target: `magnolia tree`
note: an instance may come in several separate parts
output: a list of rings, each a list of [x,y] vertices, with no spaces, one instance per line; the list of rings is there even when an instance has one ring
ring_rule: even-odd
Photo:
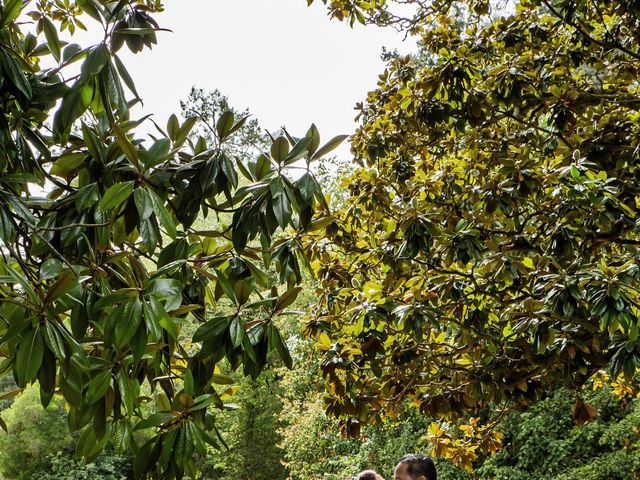
[[[272,321],[296,299],[301,278],[300,234],[323,225],[326,202],[308,165],[340,143],[342,136],[322,147],[315,126],[302,138],[284,136],[269,140],[269,148],[248,161],[236,158],[227,146],[248,120],[227,111],[211,119],[207,138],[189,139],[196,117],[180,122],[174,115],[155,137],[143,139],[135,134],[142,121],[130,118],[130,109],[139,99],[134,82],[117,52],[125,48],[137,54],[153,45],[159,28],[152,16],[163,8],[156,0],[102,0],[54,1],[8,0],[0,3],[0,340],[0,373],[11,373],[20,389],[37,382],[45,407],[57,393],[68,403],[69,428],[79,432],[77,455],[92,459],[110,439],[117,449],[135,452],[135,475],[168,478],[194,477],[196,458],[220,443],[211,409],[222,407],[232,379],[219,374],[216,365],[224,359],[254,378],[264,367],[268,352],[276,351],[288,366],[291,362],[283,337]],[[86,47],[60,40],[60,31],[72,33],[78,28],[104,32],[99,43]],[[200,230],[193,225],[198,215],[221,215],[216,229]],[[200,324],[191,337],[181,329],[186,320]],[[271,267],[277,272],[276,285],[265,272]],[[292,168],[301,169],[296,175],[287,175]]]
[[[640,5],[634,1],[523,0],[506,4],[501,12],[484,0],[444,1],[409,0],[401,2],[336,0],[329,3],[333,16],[367,23],[390,24],[417,36],[422,48],[421,56],[393,59],[360,109],[361,126],[352,140],[358,169],[344,181],[350,196],[324,235],[309,238],[308,247],[323,288],[322,302],[307,328],[324,352],[322,370],[327,386],[326,411],[341,418],[346,431],[357,432],[360,424],[393,413],[404,398],[426,414],[454,421],[463,414],[489,421],[491,409],[506,404],[527,405],[559,384],[579,388],[597,371],[608,370],[615,379],[632,381],[640,364],[639,312],[640,166]],[[480,451],[490,451],[499,445],[499,436],[490,436],[475,419],[456,439],[436,425],[428,435],[438,451],[468,462]],[[573,414],[579,423],[594,417],[595,409],[577,398]]]

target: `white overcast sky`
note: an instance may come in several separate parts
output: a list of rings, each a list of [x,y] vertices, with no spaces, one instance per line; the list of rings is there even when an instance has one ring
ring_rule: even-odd
[[[355,103],[364,100],[367,92],[375,87],[378,75],[385,69],[379,55],[383,46],[405,52],[411,51],[411,43],[402,43],[402,36],[389,29],[357,26],[353,30],[345,23],[329,19],[321,2],[308,7],[305,0],[166,0],[166,12],[155,17],[162,26],[173,31],[158,33],[158,44],[150,51],[122,56],[145,103],[144,113],[153,113],[156,121],[163,126],[170,113],[179,113],[179,100],[186,97],[192,85],[209,90],[217,88],[229,97],[230,103],[238,109],[248,108],[264,127],[272,131],[283,125],[294,135],[303,135],[310,124],[315,122],[325,142],[337,134],[354,132]],[[340,148],[341,156],[348,152],[347,148]]]

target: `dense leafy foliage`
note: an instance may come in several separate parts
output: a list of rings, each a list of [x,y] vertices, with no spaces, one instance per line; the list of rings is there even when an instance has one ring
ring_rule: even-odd
[[[218,416],[221,431],[228,445],[228,450],[213,451],[199,466],[204,478],[214,478],[222,480],[232,480],[240,478],[246,478],[254,480],[265,480],[284,479],[288,477],[287,470],[283,464],[284,452],[280,445],[279,429],[283,422],[281,418],[282,406],[282,389],[279,384],[279,368],[268,367],[258,379],[245,378],[238,381],[238,392],[233,396],[234,408]]]
[[[36,472],[28,480],[127,480],[132,478],[132,467],[130,459],[124,457],[103,452],[100,456],[96,458],[93,462],[87,463],[82,460],[75,460],[69,456],[62,456],[58,455],[50,457],[50,464],[47,468]]]
[[[1,413],[7,424],[9,434],[0,434],[0,478],[28,478],[36,472],[50,468],[51,464],[49,454],[56,454],[60,451],[71,446],[72,442],[65,419],[64,402],[61,398],[54,399],[46,410],[40,405],[37,387],[28,387],[22,394],[18,396],[10,407]]]
[[[75,438],[69,435],[63,398],[54,397],[46,409],[42,407],[37,386],[29,386],[17,397],[10,407],[1,413],[6,421],[9,433],[0,436],[0,478],[7,479],[27,480],[36,479],[103,480],[123,480],[131,477],[132,473],[131,457],[117,455],[108,447],[90,464],[74,459]]]
[[[596,420],[582,426],[575,426],[571,416],[573,399],[571,394],[564,389],[557,390],[548,398],[534,404],[525,411],[511,414],[499,425],[505,436],[505,448],[482,463],[476,471],[478,478],[520,480],[532,478],[546,478],[556,480],[566,480],[578,478],[586,480],[604,480],[609,479],[630,480],[637,477],[640,472],[640,454],[637,431],[639,408],[638,398],[634,399],[624,408],[613,397],[610,386],[596,392],[584,392],[585,400],[597,407],[599,414]]]
[[[321,368],[327,384],[326,411],[342,419],[345,431],[356,434],[361,423],[393,413],[405,398],[426,414],[456,421],[463,412],[487,420],[488,408],[510,402],[525,406],[546,395],[554,385],[579,386],[602,368],[632,380],[640,363],[638,264],[639,229],[640,95],[638,79],[640,16],[637,1],[522,0],[514,3],[499,17],[489,14],[488,1],[440,2],[408,1],[415,9],[408,28],[419,36],[424,56],[393,59],[360,110],[361,126],[352,141],[359,168],[344,181],[351,195],[326,232],[331,241],[318,237],[309,241],[317,274],[323,283],[323,303],[307,327],[325,353]],[[372,14],[365,20],[375,22],[394,2],[335,1],[331,7],[361,6]],[[596,410],[578,401],[574,415],[578,420],[592,418]],[[500,443],[497,438],[479,449],[489,451]],[[453,17],[453,5],[465,15]]]
[[[0,112],[0,352],[0,373],[12,372],[19,390],[37,381],[43,406],[49,404],[57,391],[69,405],[68,425],[79,434],[77,453],[91,461],[111,439],[117,449],[135,452],[134,475],[170,478],[195,475],[196,457],[219,445],[212,408],[222,407],[230,380],[215,369],[224,357],[234,370],[242,365],[243,374],[256,377],[266,364],[268,351],[274,351],[289,365],[290,355],[274,320],[296,299],[301,279],[300,233],[316,227],[314,212],[326,210],[326,203],[309,165],[339,144],[342,136],[322,146],[315,126],[302,138],[283,136],[269,140],[269,149],[248,161],[234,156],[232,137],[244,128],[247,116],[239,118],[230,111],[222,112],[208,125],[209,137],[188,138],[199,118],[191,117],[181,122],[173,115],[157,137],[139,138],[134,131],[143,120],[132,120],[128,109],[139,100],[135,85],[117,53],[122,47],[136,53],[154,45],[159,28],[152,15],[163,7],[158,0],[47,2],[8,0],[0,4],[0,75],[2,102]],[[89,27],[105,34],[98,44],[86,47],[61,40],[61,32]],[[194,223],[198,215],[226,214],[213,229],[201,230]],[[200,323],[194,333],[182,328],[187,319]],[[274,284],[264,272],[272,265],[278,275]],[[287,174],[293,169],[303,170],[294,180]],[[134,432],[149,432],[142,443]]]
[[[535,478],[562,480],[581,478],[585,480],[604,480],[608,479],[631,480],[637,478],[640,466],[640,443],[637,431],[639,400],[620,386],[595,382],[580,391],[582,399],[598,410],[598,416],[591,422],[577,426],[573,418],[575,394],[564,388],[556,389],[549,397],[534,403],[524,411],[516,410],[505,416],[496,427],[504,436],[504,448],[491,455],[476,455],[466,471],[453,465],[460,459],[453,457],[437,460],[438,478],[444,480],[521,480]],[[282,443],[290,479],[321,478],[340,480],[366,468],[374,468],[388,479],[399,457],[409,452],[420,451],[432,455],[441,455],[442,437],[435,438],[435,430],[430,418],[406,404],[393,418],[378,424],[364,426],[359,437],[350,439],[341,435],[337,423],[324,414],[321,386],[304,373],[301,363],[285,377],[285,396],[287,403],[282,415],[287,420]],[[460,435],[446,440],[452,444],[465,439]],[[310,432],[302,439],[299,431]]]

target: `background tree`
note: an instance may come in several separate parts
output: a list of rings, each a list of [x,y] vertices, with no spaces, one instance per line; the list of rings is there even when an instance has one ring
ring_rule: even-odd
[[[342,419],[344,430],[356,434],[361,424],[395,412],[406,398],[425,414],[454,421],[462,411],[487,423],[505,402],[527,405],[548,395],[555,385],[579,387],[602,368],[633,381],[640,362],[638,315],[638,166],[639,157],[638,27],[640,12],[634,2],[575,2],[563,0],[521,0],[499,18],[492,17],[484,1],[453,2],[468,13],[464,23],[451,16],[451,2],[412,1],[415,15],[393,23],[416,34],[432,62],[416,62],[411,58],[393,59],[360,110],[361,125],[352,142],[359,168],[345,182],[351,196],[326,231],[331,243],[319,236],[309,241],[309,251],[315,251],[315,269],[324,286],[322,306],[307,327],[325,353],[321,368],[328,387],[327,412]],[[384,16],[395,2],[331,2],[333,11],[355,7]],[[578,421],[594,417],[595,410],[578,398],[574,415]],[[487,452],[496,447],[499,437],[477,447]]]
[[[269,136],[263,129],[256,118],[252,118],[248,109],[240,111],[230,105],[227,96],[218,90],[206,91],[201,88],[192,87],[186,99],[180,101],[181,113],[185,120],[189,118],[197,118],[198,120],[190,134],[190,138],[196,143],[204,141],[208,145],[213,145],[216,140],[215,126],[218,120],[225,112],[230,111],[237,117],[247,119],[239,130],[224,143],[223,147],[230,155],[248,162],[269,150]]]
[[[633,431],[638,421],[638,399],[633,397],[625,407],[620,405],[618,394],[608,385],[594,392],[583,391],[584,400],[597,407],[599,415],[593,422],[580,426],[576,426],[571,416],[574,405],[570,394],[563,388],[556,390],[550,397],[534,404],[524,412],[514,412],[502,421],[499,428],[505,435],[505,448],[483,462],[476,470],[478,478],[523,480],[530,478],[546,478],[556,480],[568,480],[572,478],[581,478],[585,480],[600,480],[611,479],[630,480],[637,477],[640,470],[640,453],[637,432]]]
[[[124,480],[132,476],[132,458],[116,455],[111,448],[107,448],[90,464],[74,459],[74,453],[77,437],[69,434],[64,401],[61,397],[55,396],[46,409],[42,407],[37,386],[30,386],[17,396],[10,407],[1,412],[7,424],[8,434],[0,434],[0,479],[33,480],[48,479],[67,480]]]
[[[0,435],[0,471],[4,479],[29,478],[35,472],[50,466],[50,459],[47,454],[58,452],[71,445],[72,441],[69,433],[64,414],[64,401],[60,398],[54,399],[47,410],[43,409],[39,401],[38,389],[34,387],[28,387],[13,403],[7,410],[3,411],[3,417],[7,424],[10,435]]]
[[[284,452],[280,445],[281,436],[278,430],[282,423],[280,416],[282,409],[282,388],[279,384],[279,371],[275,368],[269,367],[256,379],[245,378],[238,380],[238,392],[233,396],[234,408],[218,416],[221,430],[228,446],[228,450],[212,451],[200,466],[204,478],[214,478],[222,480],[231,480],[240,478],[248,480],[275,480],[288,478],[288,472],[283,464]]]

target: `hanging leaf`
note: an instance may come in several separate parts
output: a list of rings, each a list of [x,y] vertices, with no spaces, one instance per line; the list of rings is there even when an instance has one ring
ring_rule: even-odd
[[[137,423],[134,429],[135,431],[153,427],[157,427],[172,421],[176,418],[173,414],[169,413],[156,413]]]
[[[105,212],[113,209],[119,206],[133,194],[133,189],[134,181],[126,181],[128,182],[118,183],[110,187],[104,194],[100,203],[100,209]]]
[[[83,63],[81,69],[81,74],[85,81],[88,81],[91,77],[100,73],[108,60],[108,51],[106,45],[102,44],[98,44],[87,56],[87,57]]]
[[[32,95],[32,89],[30,84],[25,75],[21,70],[19,66],[12,56],[8,52],[3,49],[0,49],[0,64],[5,77],[17,91],[19,91],[25,98],[30,99]]]
[[[54,283],[49,289],[43,301],[44,305],[45,304],[52,302],[58,299],[72,287],[75,276],[72,271],[69,270],[60,275]]]
[[[148,190],[149,194],[150,194],[153,201],[153,210],[157,215],[161,225],[164,227],[170,237],[175,240],[177,234],[176,229],[176,225],[168,211],[165,207],[163,201],[157,196],[153,190]]]
[[[5,4],[2,13],[0,17],[0,28],[3,28],[13,21],[19,16],[21,11],[23,7],[23,0],[8,0]]]
[[[286,191],[286,186],[279,176],[269,184],[272,198],[273,212],[277,221],[281,228],[285,228],[291,220],[292,210],[290,201]]]
[[[240,318],[236,317],[231,321],[230,328],[230,334],[233,346],[237,348],[241,345],[246,334],[245,328],[244,324]]]
[[[285,365],[290,369],[292,368],[293,362],[288,349],[280,333],[276,327],[271,322],[268,327],[268,339],[270,347],[276,350],[281,358]]]
[[[138,212],[141,221],[147,220],[154,212],[154,200],[149,191],[144,187],[134,189],[134,199]]]
[[[114,339],[116,347],[121,348],[129,342],[137,330],[142,320],[142,306],[140,300],[137,298],[129,300],[125,305],[115,323],[115,334]]]
[[[84,400],[88,405],[92,404],[103,398],[111,384],[112,374],[110,370],[105,370],[105,371],[98,373],[90,382],[87,388]]]
[[[44,352],[44,342],[41,334],[38,328],[31,328],[22,335],[18,344],[15,360],[15,370],[19,387],[24,387],[34,379],[42,363]]]

